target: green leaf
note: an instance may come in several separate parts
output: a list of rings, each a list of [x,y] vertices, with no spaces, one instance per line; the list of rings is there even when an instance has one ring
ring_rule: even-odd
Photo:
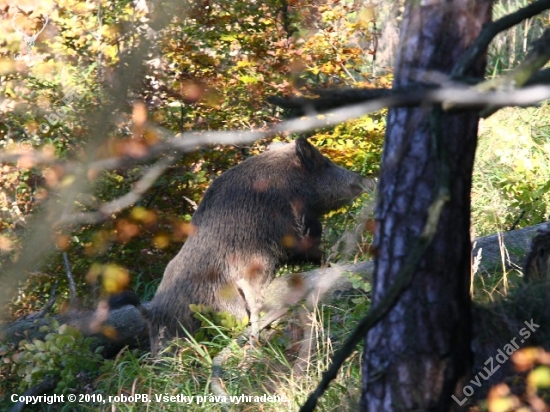
[[[528,380],[529,384],[538,388],[546,388],[550,387],[550,368],[546,366],[540,366],[529,373]]]
[[[240,77],[239,75],[239,80],[246,84],[257,84],[259,81],[259,79],[248,75],[241,75]]]
[[[41,350],[42,351],[46,349],[46,346],[44,342],[40,340],[34,340],[33,342],[37,349]]]

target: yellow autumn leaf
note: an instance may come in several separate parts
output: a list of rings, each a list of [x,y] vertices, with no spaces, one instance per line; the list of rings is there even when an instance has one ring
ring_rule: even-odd
[[[536,388],[546,388],[550,387],[550,368],[546,366],[539,366],[529,373],[527,380],[529,386]]]

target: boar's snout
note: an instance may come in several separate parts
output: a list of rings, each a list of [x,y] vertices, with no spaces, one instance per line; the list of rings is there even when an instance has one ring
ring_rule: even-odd
[[[369,178],[359,175],[357,175],[357,179],[351,184],[351,188],[354,197],[358,195],[367,191],[373,190],[375,186],[375,181],[373,178]]]

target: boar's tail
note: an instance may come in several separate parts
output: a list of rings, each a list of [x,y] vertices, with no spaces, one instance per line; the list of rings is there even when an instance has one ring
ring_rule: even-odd
[[[112,295],[111,295],[108,301],[110,310],[114,310],[119,309],[127,305],[133,305],[140,313],[144,319],[149,320],[151,316],[150,311],[143,306],[142,305],[139,298],[133,290],[125,290]]]

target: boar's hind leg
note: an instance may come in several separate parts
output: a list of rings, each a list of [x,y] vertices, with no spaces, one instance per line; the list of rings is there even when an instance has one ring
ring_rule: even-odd
[[[257,303],[256,297],[248,281],[241,277],[236,283],[239,290],[245,301],[249,315],[250,323],[250,334],[251,344],[253,341],[258,339],[259,331],[259,309]]]

